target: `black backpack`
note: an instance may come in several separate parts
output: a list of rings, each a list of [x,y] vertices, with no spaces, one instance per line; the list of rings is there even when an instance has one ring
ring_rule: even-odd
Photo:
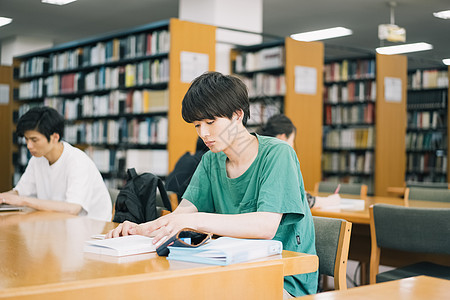
[[[135,168],[127,169],[127,182],[123,189],[121,189],[115,204],[115,212],[113,222],[123,222],[126,220],[137,223],[142,223],[154,220],[158,217],[157,204],[157,188],[158,188],[162,199],[162,203],[165,209],[171,211],[171,205],[162,180],[154,174],[148,173],[137,174]]]

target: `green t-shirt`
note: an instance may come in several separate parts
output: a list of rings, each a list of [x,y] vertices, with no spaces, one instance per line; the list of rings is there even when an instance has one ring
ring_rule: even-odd
[[[207,152],[202,158],[183,197],[195,205],[199,212],[226,214],[235,214],[255,212],[267,212],[282,213],[283,216],[274,239],[282,242],[285,250],[312,254],[316,254],[315,245],[315,237],[313,221],[305,193],[303,181],[298,160],[294,150],[287,143],[275,138],[256,135],[259,143],[258,154],[251,166],[240,177],[231,179],[227,177],[226,168],[226,156],[223,152],[217,153]],[[298,296],[316,293],[317,289],[318,272],[285,277],[285,288],[291,295]]]

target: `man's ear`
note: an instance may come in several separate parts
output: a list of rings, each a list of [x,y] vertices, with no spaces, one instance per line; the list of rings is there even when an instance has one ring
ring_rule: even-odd
[[[55,143],[59,142],[60,138],[60,137],[59,133],[53,133],[50,137],[50,142],[57,142]]]
[[[244,113],[242,109],[238,110],[235,112],[235,113],[237,117],[237,120],[243,120]]]

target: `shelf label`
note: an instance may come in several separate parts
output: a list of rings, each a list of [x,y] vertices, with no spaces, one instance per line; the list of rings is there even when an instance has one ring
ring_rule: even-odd
[[[182,51],[180,55],[180,66],[181,82],[187,83],[191,83],[194,79],[209,70],[209,54]]]
[[[402,82],[401,78],[389,77],[385,77],[384,79],[384,83],[385,101],[388,102],[394,102],[398,103],[402,101]]]
[[[295,92],[299,94],[315,95],[317,92],[317,69],[312,67],[299,66],[295,66]]]
[[[0,84],[0,105],[8,105],[9,101],[9,85],[5,84]]]

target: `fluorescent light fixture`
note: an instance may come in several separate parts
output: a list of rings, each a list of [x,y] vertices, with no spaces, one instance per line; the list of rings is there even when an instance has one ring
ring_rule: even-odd
[[[72,2],[77,1],[75,0],[41,0],[42,3],[45,3],[57,5],[65,5]]]
[[[446,65],[450,65],[450,58],[446,58],[448,59],[443,59],[442,62]]]
[[[292,34],[291,37],[292,39],[300,41],[314,41],[333,38],[345,36],[353,34],[352,30],[342,27],[334,27],[332,28],[319,30],[306,32],[302,33]]]
[[[414,52],[429,50],[433,49],[433,45],[424,42],[420,42],[418,43],[407,44],[392,46],[382,47],[376,48],[376,52],[380,54],[392,55],[393,54],[407,53]]]
[[[13,19],[5,17],[0,17],[0,27],[8,24],[11,23]]]
[[[445,10],[447,11],[442,11],[433,13],[433,17],[434,16],[438,18],[445,19],[450,19],[450,10]]]

